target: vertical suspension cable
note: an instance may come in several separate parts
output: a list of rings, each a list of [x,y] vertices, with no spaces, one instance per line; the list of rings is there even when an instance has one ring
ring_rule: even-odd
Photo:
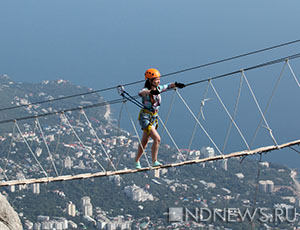
[[[127,102],[123,101],[121,107],[119,115],[118,124],[118,129],[119,133],[120,131],[121,117],[122,115],[124,104],[125,103]]]
[[[38,160],[32,150],[23,134],[16,120],[15,119],[15,123],[16,127],[18,130],[21,136],[29,150],[36,162],[42,170],[46,177],[48,178],[48,175]]]
[[[207,99],[206,98],[210,84],[210,79],[207,84],[207,86],[205,92],[201,101],[200,109],[197,115],[197,119],[199,120],[201,115],[202,115],[202,118],[205,119],[204,115],[203,110],[205,104],[205,100],[209,100]],[[189,151],[191,148],[191,147],[194,137],[197,127],[197,122],[195,122],[195,123],[192,134],[188,147]]]
[[[11,152],[13,142],[15,133],[16,125],[15,121],[14,123],[12,135],[12,138],[11,139],[8,153],[6,158],[6,162],[3,170],[3,174],[5,177],[8,182],[8,178],[5,172],[7,168],[9,156]]]
[[[58,154],[57,153],[59,144],[60,144],[60,140],[62,132],[61,128],[62,126],[62,119],[60,119],[61,121],[60,120],[59,130],[59,134],[57,140],[56,146],[55,148],[54,155]],[[63,170],[64,166],[63,159],[62,162],[62,166],[59,174],[61,177]]]
[[[37,117],[35,121],[42,135],[43,140],[47,150],[49,156],[53,167],[57,176],[59,176],[57,169],[53,160],[53,158],[47,143],[42,129],[39,121]]]
[[[62,163],[62,166],[60,171],[60,175],[62,175],[64,168],[64,163]],[[74,140],[74,136],[75,137],[74,133],[72,133],[72,137],[70,141],[71,144]],[[69,155],[71,148],[68,148],[66,153],[65,155],[69,156]],[[81,114],[82,113],[79,113],[77,121],[77,126],[79,121],[80,120]],[[60,113],[61,127],[63,123],[63,118]],[[59,142],[58,144],[57,142],[57,148],[58,146]],[[61,136],[62,132],[61,134],[58,136]]]
[[[72,126],[67,118],[64,113],[60,114],[62,115],[67,124],[71,129],[75,136],[78,140],[79,142],[82,146],[83,147],[88,150],[87,151],[87,152],[94,160],[101,168],[105,173],[106,171],[104,167],[103,167],[93,154],[91,154],[87,147],[84,144],[74,129],[74,127]]]
[[[37,126],[36,122],[34,122],[34,128],[33,133],[35,133],[38,127]],[[32,148],[34,140],[33,138],[30,145],[31,149]]]
[[[220,154],[221,155],[224,157],[223,153],[220,150],[213,140],[203,126],[197,118],[193,112],[183,98],[179,93],[180,92],[176,91],[178,95],[181,99],[182,101],[189,111],[198,124],[206,135],[217,150]]]
[[[186,159],[181,152],[173,138],[170,133],[166,126],[162,120],[159,115],[157,115],[159,119],[159,120],[162,124],[164,128],[166,131],[166,132],[173,143],[179,154],[185,162]]]
[[[84,110],[82,108],[81,112],[84,116],[86,120],[88,123],[89,127],[92,131],[92,132],[96,138],[102,149],[109,161],[113,169],[116,171],[116,169],[109,155],[105,149],[102,143],[102,142],[98,136],[90,121],[87,116]]]
[[[168,120],[171,113],[171,110],[173,106],[175,95],[176,92],[175,91],[176,90],[178,89],[174,88],[174,91],[172,95],[171,101],[168,111],[167,116],[165,120],[165,125],[167,125]],[[163,137],[165,129],[163,129],[161,135],[161,139],[163,139]]]
[[[242,71],[242,75],[244,78],[248,87],[255,102],[263,119],[267,129],[268,129],[270,135],[275,145],[278,146],[277,142],[273,135],[272,130],[269,125],[261,109],[261,107],[260,107],[255,95],[248,81],[246,76],[245,75],[244,71]]]
[[[219,95],[214,86],[212,82],[211,81],[211,86],[218,99],[225,111],[229,117],[231,121],[236,128],[243,140],[245,144],[248,149],[249,151],[250,149],[250,148],[247,142],[239,128],[233,118],[228,111],[222,100]]]
[[[124,104],[126,103],[125,99],[122,103],[121,108],[119,113],[118,124],[118,135],[120,135],[121,128],[120,125],[122,115]],[[119,163],[121,159],[124,154],[120,154],[120,155],[117,160],[116,164],[116,168],[118,168]]]
[[[232,114],[233,119],[235,119],[235,115],[236,116],[239,103],[240,97],[242,86],[243,81],[243,77],[241,75],[240,81],[238,93],[236,100],[234,111],[233,116]],[[225,139],[224,144],[222,150],[222,152],[224,152],[226,147],[227,143],[231,130],[233,124],[232,120],[228,128]]]
[[[56,145],[54,153],[54,156],[56,154],[58,149],[58,145],[59,145],[62,132],[61,128],[62,126],[62,119],[59,126],[60,131],[59,129],[59,134],[57,140],[58,138]]]
[[[72,137],[70,141],[70,143],[74,143],[73,142],[75,138],[75,135],[72,131]],[[81,117],[81,113],[78,113],[77,124],[78,126],[79,124],[79,122]],[[70,154],[71,148],[68,148],[67,151],[66,156],[70,156]],[[61,170],[60,174],[62,175],[64,169],[64,165],[62,168],[61,166]],[[63,123],[63,118],[64,120],[63,116],[59,116],[61,117],[61,123]]]
[[[287,60],[287,64],[297,84],[299,88],[300,86],[299,82],[294,72],[289,63],[289,60]]]
[[[128,109],[126,102],[125,102],[124,106],[129,116],[130,120],[135,132],[139,142],[139,144],[143,152],[142,151],[142,155],[144,155],[147,163],[149,168],[150,166],[151,168],[151,165],[149,161],[146,152],[145,154],[145,149],[143,147],[139,136],[135,125],[132,118],[131,114]]]
[[[286,61],[283,67],[279,76],[279,78],[278,78],[272,93],[271,97],[270,97],[266,107],[263,114],[265,116],[272,101],[273,97],[274,96],[279,84],[281,79],[283,75],[283,73],[287,64],[287,61]],[[259,123],[256,129],[250,144],[250,148],[251,148],[253,144],[259,130],[261,126],[261,124],[263,120],[263,118],[261,118]],[[242,72],[243,74],[243,71]]]

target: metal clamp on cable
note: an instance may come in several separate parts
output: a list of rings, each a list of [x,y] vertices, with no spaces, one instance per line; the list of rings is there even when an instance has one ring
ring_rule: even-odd
[[[127,92],[125,90],[124,86],[120,85],[117,88],[119,95],[123,97],[125,99],[131,102],[141,108],[144,108],[144,105],[140,102],[137,100]]]
[[[124,86],[120,85],[117,87],[117,88],[119,95],[121,95],[123,98],[124,96],[125,89]]]

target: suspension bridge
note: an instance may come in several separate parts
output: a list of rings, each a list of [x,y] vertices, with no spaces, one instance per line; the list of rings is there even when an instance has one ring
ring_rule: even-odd
[[[7,157],[2,160],[6,166],[2,166],[5,180],[0,182],[0,186],[6,186],[39,183],[46,183],[58,181],[65,181],[117,175],[121,175],[135,173],[194,164],[224,160],[232,158],[241,158],[253,155],[265,153],[286,148],[291,149],[299,153],[298,150],[292,147],[300,144],[300,140],[296,137],[292,140],[281,143],[276,137],[266,115],[275,94],[278,89],[283,76],[292,78],[294,84],[300,87],[298,79],[294,70],[292,62],[300,57],[300,52],[289,56],[283,57],[227,73],[188,83],[186,83],[186,87],[196,86],[202,84],[207,84],[201,100],[199,98],[200,109],[197,115],[195,114],[189,103],[178,89],[173,89],[173,99],[176,95],[196,123],[192,132],[189,149],[195,137],[196,129],[199,128],[203,134],[209,141],[218,154],[217,156],[190,160],[187,157],[180,149],[168,128],[167,123],[172,110],[173,100],[170,104],[168,115],[164,120],[158,115],[159,120],[163,127],[163,131],[167,133],[178,154],[179,158],[176,162],[170,163],[155,167],[152,167],[144,150],[144,156],[147,163],[147,167],[140,169],[129,169],[126,167],[119,169],[116,162],[110,153],[103,144],[100,136],[87,115],[86,110],[103,106],[117,104],[121,104],[126,110],[138,141],[140,142],[139,135],[134,120],[131,115],[127,105],[128,101],[140,107],[137,95],[132,96],[127,92],[120,98],[85,106],[74,107],[74,108],[40,114],[21,117],[17,117],[0,121],[0,125],[2,124],[13,123],[13,130],[9,147],[7,151]],[[56,166],[54,155],[47,142],[45,132],[40,122],[41,117],[56,116],[60,119],[59,124],[64,124],[70,131],[83,149],[88,149],[75,127],[67,116],[67,112],[73,112],[78,111],[83,118],[90,132],[96,140],[97,145],[99,145],[101,150],[101,155],[97,155],[91,151],[87,151],[88,155],[99,169],[97,172],[86,173],[82,173],[74,175],[60,175],[59,171]],[[10,178],[6,173],[14,139],[17,133],[28,150],[39,171],[43,176],[18,179]],[[213,94],[215,99],[223,109],[230,123],[226,133],[225,141],[222,149],[216,142],[213,137],[204,124],[204,115],[203,111],[206,101],[208,100],[207,95],[209,88]],[[248,73],[249,71],[282,64],[282,68],[277,79],[273,79],[275,84],[267,104],[265,108],[262,107],[253,87],[248,80]],[[245,136],[236,119],[243,83],[245,81],[247,90],[255,105],[260,117],[256,130],[250,142]],[[41,135],[41,140],[45,147],[52,170],[55,175],[50,175],[41,163],[24,133],[19,123],[28,120],[33,120],[35,125],[35,129],[39,131]],[[238,93],[236,98],[233,112],[231,113],[225,104],[223,99],[215,84],[218,80],[238,76],[241,78],[238,86]],[[300,41],[300,40],[286,43],[275,46],[224,59],[214,62],[178,71],[168,74],[162,76],[162,78],[172,75],[182,73],[227,61],[292,44]],[[242,142],[245,146],[245,150],[238,151],[225,154],[224,150],[233,127],[235,128]],[[109,88],[37,102],[19,106],[14,106],[0,109],[2,113],[8,110],[62,100],[70,98],[112,90],[116,90],[118,86]],[[273,144],[256,148],[252,148],[255,139],[259,131],[262,127],[266,130],[269,138]],[[141,81],[123,84],[123,87],[143,82]],[[103,165],[103,161],[110,166],[111,170],[106,169]],[[57,145],[62,144],[59,141],[61,134],[57,136]],[[201,98],[198,94],[197,97]]]

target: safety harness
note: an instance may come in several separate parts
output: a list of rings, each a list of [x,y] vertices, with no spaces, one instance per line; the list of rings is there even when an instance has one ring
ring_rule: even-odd
[[[151,129],[153,125],[154,124],[156,123],[155,129],[159,128],[158,127],[158,119],[157,112],[152,112],[145,108],[143,104],[139,101],[137,100],[128,93],[125,91],[124,87],[120,85],[119,87],[118,85],[118,91],[119,93],[124,99],[128,100],[142,109],[140,110],[139,114],[138,119],[139,121],[141,119],[141,115],[142,113],[146,113],[146,114],[150,115],[150,118],[149,125],[147,126],[148,127],[142,130],[146,130],[147,134],[150,135]]]
[[[148,135],[150,135],[150,132],[153,125],[154,124],[156,123],[155,129],[159,128],[158,127],[158,121],[157,112],[154,112],[154,113],[146,109],[141,109],[138,117],[138,120],[140,120],[142,112],[143,113],[145,113],[150,115],[150,119],[149,123],[150,122],[146,129],[143,130],[146,130]]]

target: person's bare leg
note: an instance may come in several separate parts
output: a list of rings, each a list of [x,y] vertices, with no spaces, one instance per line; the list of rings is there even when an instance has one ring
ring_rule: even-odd
[[[157,159],[158,151],[160,143],[160,136],[155,128],[152,126],[150,133],[150,137],[153,139],[152,152],[152,163],[155,163],[153,162],[157,161]]]
[[[144,151],[146,147],[149,139],[149,134],[148,136],[147,131],[144,131],[143,134],[142,141],[141,139],[141,144],[139,144],[138,149],[135,160],[136,160],[137,163],[140,159],[143,153],[143,149]],[[142,148],[141,146],[142,144]]]

